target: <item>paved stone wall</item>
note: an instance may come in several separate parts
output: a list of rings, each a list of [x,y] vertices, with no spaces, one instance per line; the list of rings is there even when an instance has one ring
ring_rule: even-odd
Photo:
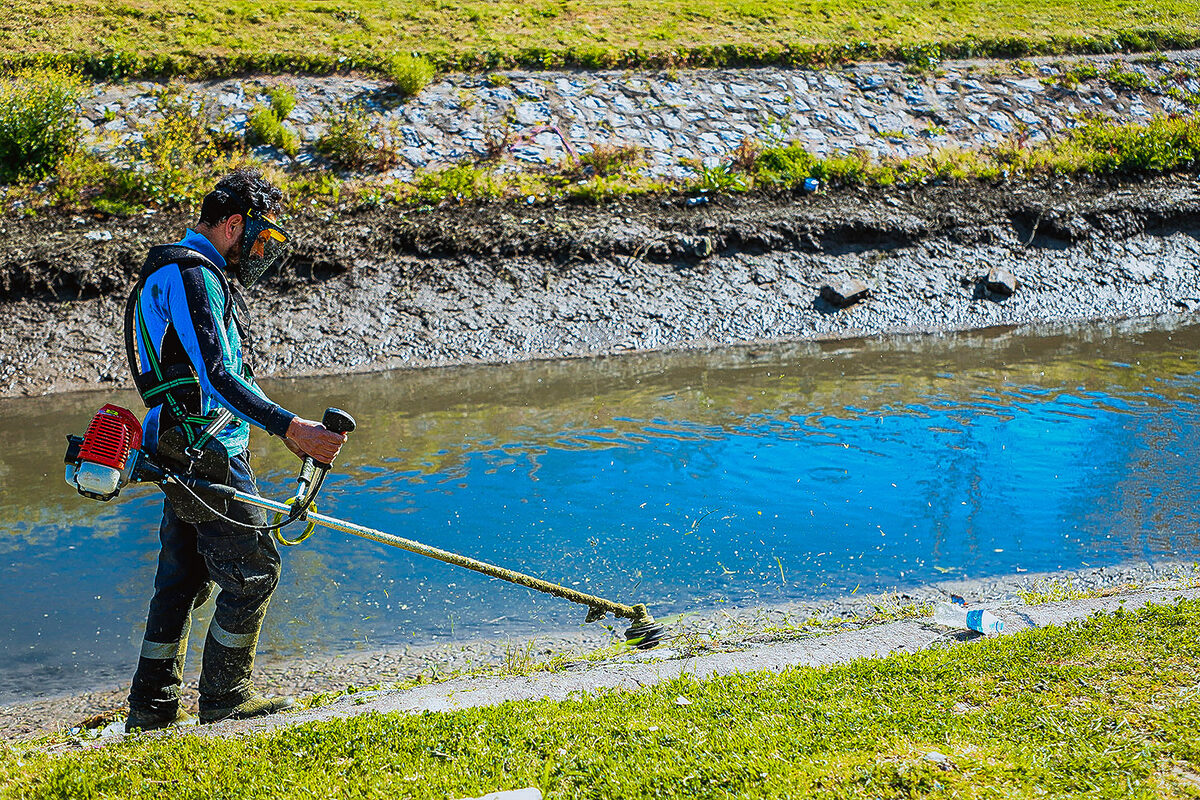
[[[259,155],[300,169],[319,158],[312,147],[335,111],[345,103],[360,102],[396,130],[402,160],[393,177],[408,179],[418,170],[487,154],[489,140],[505,142],[515,164],[555,164],[571,150],[583,154],[598,145],[628,144],[645,148],[650,171],[661,177],[687,177],[681,159],[701,160],[712,167],[747,138],[771,142],[799,142],[818,156],[863,149],[876,157],[921,155],[940,147],[981,147],[1019,137],[1036,142],[1094,113],[1122,121],[1145,121],[1156,115],[1196,112],[1166,92],[1173,87],[1192,94],[1200,93],[1200,50],[1159,58],[1117,62],[1109,56],[1074,60],[1068,64],[1042,60],[1026,75],[1005,64],[949,62],[939,71],[914,75],[898,64],[864,64],[824,71],[773,69],[660,72],[511,72],[492,76],[448,74],[405,102],[389,102],[383,81],[352,77],[268,77],[195,84],[185,88],[206,101],[226,129],[241,133],[256,104],[268,104],[267,91],[278,84],[290,85],[299,101],[286,120],[299,135],[303,146],[295,158],[265,146]],[[139,136],[138,127],[152,122],[158,112],[158,83],[99,84],[83,107],[88,142],[106,151]],[[1128,88],[1098,77],[1069,88],[1061,73],[1084,59],[1104,70],[1119,62],[1122,70],[1145,76],[1151,88]]]

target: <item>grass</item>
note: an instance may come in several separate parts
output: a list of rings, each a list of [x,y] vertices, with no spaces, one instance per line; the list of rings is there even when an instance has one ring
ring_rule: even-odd
[[[754,673],[700,681],[686,677],[638,692],[606,692],[558,702],[517,702],[489,708],[408,716],[371,714],[236,738],[183,735],[135,738],[97,750],[54,755],[33,749],[0,749],[0,796],[7,798],[117,797],[236,798],[284,797],[433,798],[476,796],[495,789],[537,786],[550,798],[1051,797],[1131,798],[1194,797],[1200,778],[1200,751],[1195,734],[1200,714],[1200,602],[1186,601],[971,644],[822,668],[793,668],[780,673]]]
[[[1192,47],[1200,43],[1200,5],[1194,0],[1013,0],[978,4],[955,0],[654,0],[532,0],[466,0],[450,4],[437,0],[419,0],[402,4],[352,0],[336,3],[286,0],[128,0],[111,4],[99,0],[27,0],[10,8],[0,23],[0,47],[11,66],[56,61],[73,64],[92,75],[117,77],[183,74],[204,77],[253,73],[329,73],[361,68],[394,75],[397,62],[418,54],[439,69],[491,70],[516,66],[597,68],[825,64],[884,57],[902,59],[922,68],[933,68],[945,58],[984,56],[1019,58],[1036,54],[1129,52]]]

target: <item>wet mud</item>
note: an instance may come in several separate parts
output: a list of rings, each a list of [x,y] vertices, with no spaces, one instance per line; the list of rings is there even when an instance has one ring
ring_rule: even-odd
[[[1200,307],[1200,182],[1191,174],[1140,181],[1050,179],[1027,183],[966,183],[914,188],[700,198],[678,196],[621,200],[602,205],[480,204],[417,209],[361,208],[330,218],[304,213],[290,223],[300,242],[294,256],[273,278],[247,292],[252,318],[251,360],[260,377],[329,374],[394,368],[598,355],[776,340],[828,338],[1189,312]],[[162,213],[128,219],[50,212],[0,223],[0,397],[128,385],[121,332],[125,295],[149,245],[178,239],[189,219]],[[838,308],[820,296],[823,284],[845,285],[850,279],[866,285],[870,294],[852,307]],[[1007,270],[1018,284],[1012,296],[989,290],[985,276],[993,268]]]

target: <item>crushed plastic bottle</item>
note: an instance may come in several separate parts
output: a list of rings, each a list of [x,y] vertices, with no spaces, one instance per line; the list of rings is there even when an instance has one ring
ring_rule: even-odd
[[[933,620],[936,624],[948,627],[971,630],[988,635],[993,635],[1003,633],[1004,627],[1003,621],[985,609],[971,609],[949,602],[939,602],[934,609]]]

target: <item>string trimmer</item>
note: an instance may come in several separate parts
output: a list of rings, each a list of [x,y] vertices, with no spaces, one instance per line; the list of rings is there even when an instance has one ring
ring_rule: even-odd
[[[142,430],[139,420],[129,410],[110,404],[103,407],[92,419],[83,437],[67,435],[66,482],[87,498],[103,501],[112,500],[128,483],[153,483],[176,497],[182,490],[215,517],[221,517],[238,526],[273,531],[281,544],[295,545],[309,537],[316,526],[333,529],[419,554],[587,606],[586,622],[596,622],[609,613],[632,622],[625,635],[629,644],[640,649],[650,649],[662,641],[667,630],[650,616],[644,604],[627,605],[577,591],[541,579],[378,530],[315,512],[314,501],[331,466],[306,459],[297,478],[297,493],[287,502],[276,501],[191,475],[188,470],[170,469],[142,448]],[[248,526],[229,519],[210,504],[215,502],[239,502],[275,513],[275,519],[269,526]],[[327,408],[322,422],[331,432],[348,433],[355,429],[355,420],[343,411]],[[295,523],[305,523],[304,533],[295,539],[286,538],[281,531]],[[230,420],[219,416],[210,427],[215,431]]]

